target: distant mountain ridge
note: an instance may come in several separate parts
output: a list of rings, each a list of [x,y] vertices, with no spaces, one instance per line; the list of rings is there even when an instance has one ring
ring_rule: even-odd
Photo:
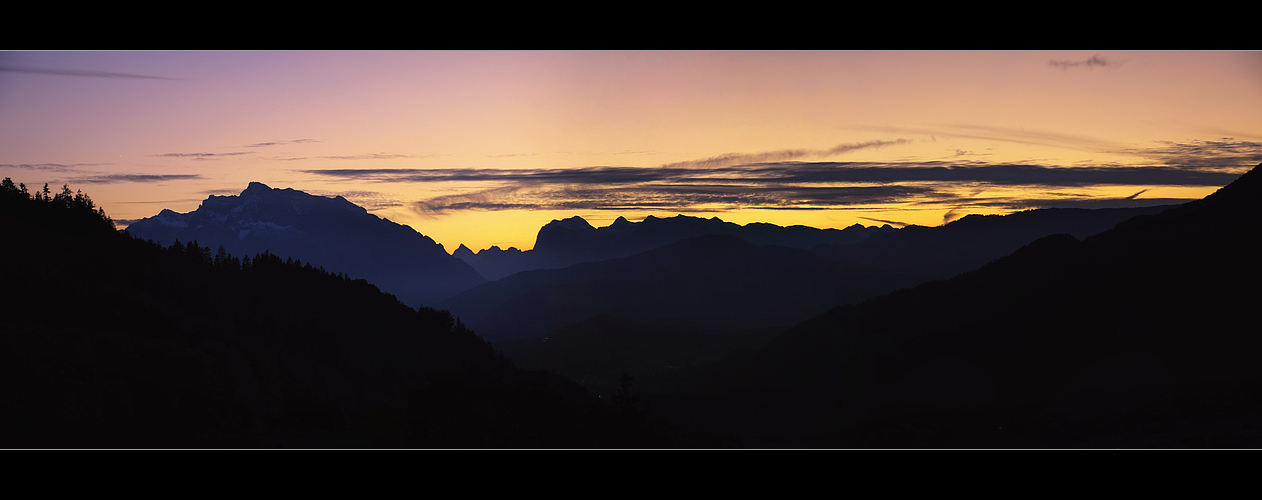
[[[719,220],[683,216],[647,219],[638,225],[620,217],[608,227],[595,228],[578,216],[554,221],[540,229],[536,250],[525,252],[495,249],[475,255],[464,246],[454,254],[485,265],[503,264],[505,268],[482,271],[495,277],[509,266],[542,266],[504,277],[454,296],[441,305],[464,318],[489,339],[502,340],[539,336],[604,313],[629,321],[681,320],[720,329],[785,327],[836,305],[865,300],[931,279],[944,279],[983,265],[1041,237],[1061,233],[1085,237],[1102,232],[1131,217],[1159,213],[1171,206],[1116,209],[1042,209],[1001,216],[970,215],[942,227],[909,226],[904,228],[854,226],[841,230],[765,224],[739,225]],[[651,248],[628,256],[598,260],[601,256],[626,254],[640,248]],[[584,262],[561,268],[543,267],[549,260],[554,265],[578,261]]]
[[[610,226],[595,227],[580,216],[551,221],[539,230],[534,249],[525,251],[495,246],[475,252],[462,244],[452,253],[492,281],[523,271],[542,269],[560,269],[576,264],[625,257],[699,236],[712,235],[732,235],[760,246],[773,245],[812,251],[821,257],[850,264],[870,266],[923,279],[942,279],[975,268],[1043,236],[1064,232],[1082,238],[1102,232],[1131,217],[1158,213],[1177,205],[1097,209],[1058,208],[1029,210],[1006,215],[969,215],[938,228],[912,225],[901,228],[855,224],[843,229],[822,229],[800,225],[782,226],[766,223],[737,224],[714,217],[708,219],[681,215],[665,218],[650,216],[637,224],[619,216]]]
[[[594,262],[629,256],[695,237],[710,235],[732,235],[756,245],[775,245],[806,250],[820,244],[838,245],[857,242],[875,234],[896,231],[891,226],[865,227],[859,224],[843,229],[821,229],[798,225],[785,227],[766,223],[737,224],[714,217],[707,219],[682,215],[666,218],[649,216],[637,224],[619,216],[610,226],[596,228],[579,216],[550,222],[539,230],[533,250],[522,251],[515,248],[504,249],[494,246],[475,253],[462,244],[453,254],[471,265],[489,280],[496,280],[522,271],[538,269],[558,269],[585,262]]]
[[[164,208],[158,215],[132,223],[126,230],[132,236],[168,245],[177,240],[184,242],[197,241],[200,245],[215,248],[222,245],[228,253],[251,256],[266,250],[276,255],[304,260],[333,272],[342,272],[352,277],[366,279],[411,306],[432,305],[447,297],[486,281],[464,262],[449,255],[440,244],[408,227],[373,215],[342,197],[326,198],[291,189],[278,189],[253,181],[240,195],[224,196],[212,195],[195,210],[184,215]]]
[[[831,260],[906,274],[921,280],[946,279],[981,266],[995,259],[1008,254],[1040,238],[1054,234],[1068,234],[1080,239],[1104,232],[1133,217],[1158,214],[1178,205],[1161,205],[1147,207],[1092,209],[1068,208],[1035,209],[1004,215],[969,215],[939,227],[908,226],[895,231],[883,232],[850,244],[822,244],[810,249],[817,255]]]

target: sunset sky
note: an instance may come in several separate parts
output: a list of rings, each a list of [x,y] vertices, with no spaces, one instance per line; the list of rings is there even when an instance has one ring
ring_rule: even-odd
[[[326,196],[341,195],[373,213],[414,228],[454,251],[462,242],[476,251],[494,245],[530,249],[539,228],[551,220],[579,215],[600,227],[623,215],[630,220],[684,214],[731,221],[841,228],[857,223],[938,225],[970,213],[1002,213],[1048,206],[1089,208],[1174,203],[1204,197],[1262,160],[1262,52],[1122,52],[1104,50],[1055,52],[721,52],[0,52],[0,174],[33,189],[66,185],[85,192],[121,226],[165,209],[191,212],[209,195],[239,194],[251,180]]]

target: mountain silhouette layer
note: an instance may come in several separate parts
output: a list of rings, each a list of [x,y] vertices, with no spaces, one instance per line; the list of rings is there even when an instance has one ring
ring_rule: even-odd
[[[1137,216],[1086,240],[1063,234],[1044,237],[980,268],[943,281],[933,281],[862,303],[839,307],[788,330],[755,355],[716,370],[707,382],[709,392],[725,394],[725,404],[763,408],[758,419],[705,413],[747,432],[751,441],[783,445],[889,447],[1255,447],[1262,445],[1262,376],[1257,361],[1262,354],[1262,336],[1248,325],[1256,324],[1257,282],[1262,276],[1258,256],[1262,215],[1262,173],[1256,168],[1209,196],[1153,215]],[[682,403],[674,409],[684,415],[699,408]]]
[[[539,229],[534,249],[525,251],[495,246],[475,253],[463,244],[452,254],[468,263],[492,281],[526,270],[563,268],[576,264],[625,257],[698,236],[721,234],[735,236],[758,245],[772,245],[809,250],[829,259],[878,268],[923,279],[945,278],[980,266],[1042,236],[1064,232],[1082,238],[1107,230],[1122,221],[1138,215],[1158,213],[1174,205],[1146,207],[1101,209],[1037,209],[1001,216],[970,215],[940,227],[908,226],[897,230],[889,225],[868,227],[858,224],[842,229],[821,229],[804,226],[780,226],[766,223],[736,224],[713,217],[709,219],[680,215],[668,218],[648,217],[637,224],[620,217],[606,227],[594,227],[579,216],[553,221]]]
[[[177,240],[185,243],[193,241],[211,248],[224,247],[227,252],[238,255],[252,255],[265,251],[277,255],[304,260],[329,271],[367,280],[412,306],[433,305],[448,297],[485,281],[477,272],[464,262],[451,256],[438,243],[407,226],[377,217],[341,197],[325,198],[290,189],[276,189],[254,181],[238,196],[211,196],[194,211],[182,214],[167,210],[131,224],[126,231],[135,237],[169,245]]]
[[[469,263],[490,280],[495,280],[523,271],[538,269],[558,269],[585,262],[594,262],[629,256],[695,237],[710,235],[731,235],[758,245],[772,245],[806,249],[823,244],[842,244],[860,241],[873,234],[894,231],[893,227],[865,227],[859,224],[843,229],[821,229],[804,226],[781,226],[765,223],[737,224],[723,221],[716,217],[708,219],[680,215],[667,218],[650,216],[636,224],[620,216],[608,226],[597,228],[578,216],[552,221],[539,230],[534,248],[523,252],[515,248],[501,249],[496,246],[475,253],[463,245],[452,254]]]
[[[1055,208],[1030,210],[1004,215],[969,215],[939,227],[907,226],[896,231],[882,232],[857,242],[845,244],[824,243],[810,249],[818,255],[836,261],[863,265],[908,275],[921,280],[945,279],[981,266],[995,259],[1009,254],[1039,238],[1054,234],[1068,234],[1081,239],[1100,233],[1136,216],[1158,214],[1175,206],[1173,204],[1147,207],[1092,209]]]
[[[759,246],[731,235],[707,235],[682,241],[628,257],[575,265],[567,268],[527,271],[470,289],[442,304],[492,341],[538,336],[592,317],[607,314],[631,321],[682,320],[713,328],[730,330],[787,326],[841,304],[885,293],[912,284],[910,280],[896,274],[828,261],[803,250],[778,246]]]

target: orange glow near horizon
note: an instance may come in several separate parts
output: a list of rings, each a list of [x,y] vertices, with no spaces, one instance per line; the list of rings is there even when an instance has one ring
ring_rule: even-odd
[[[0,174],[35,189],[46,183],[85,191],[121,225],[162,211],[189,212],[210,194],[238,194],[251,180],[326,196],[341,195],[382,217],[412,226],[452,251],[462,243],[476,251],[493,245],[530,249],[539,228],[551,220],[579,215],[600,228],[622,215],[631,221],[682,214],[734,222],[840,228],[883,221],[934,226],[970,213],[1007,213],[1036,206],[1126,206],[1202,198],[1262,159],[1262,52],[777,52],[450,52],[0,52]]]

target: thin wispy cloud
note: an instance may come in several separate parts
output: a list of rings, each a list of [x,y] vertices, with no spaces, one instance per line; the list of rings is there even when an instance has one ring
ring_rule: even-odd
[[[275,141],[269,142],[265,142],[247,145],[242,147],[256,148],[292,144],[299,144],[319,142],[313,139],[297,139],[295,140]]]
[[[1141,194],[1148,191],[1148,189],[1144,189],[1137,192],[1136,193],[1124,198],[1125,199],[1131,200],[1135,199]]]
[[[88,70],[72,69],[42,68],[0,66],[0,72],[7,72],[77,77],[104,78],[138,79],[157,80],[180,80],[177,78],[149,75]]]
[[[1091,136],[1069,134],[1031,129],[960,124],[947,124],[937,128],[869,126],[851,127],[856,130],[876,131],[903,134],[908,133],[929,136],[936,142],[937,136],[1004,142],[1026,145],[1044,146],[1096,152],[1104,152],[1122,148],[1122,144],[1104,140]]]
[[[321,159],[340,160],[367,160],[388,159],[411,158],[415,158],[417,155],[387,153],[374,153],[372,154],[349,155],[341,156],[320,156],[315,158]]]
[[[1099,55],[1095,55],[1090,58],[1082,61],[1054,60],[1049,60],[1049,66],[1066,70],[1070,68],[1086,67],[1088,69],[1096,67],[1119,67],[1122,63],[1109,62],[1103,57]]]
[[[407,202],[393,197],[381,192],[357,190],[345,191],[312,190],[307,192],[311,194],[330,198],[341,197],[367,210],[372,211],[381,209],[405,206]]]
[[[172,153],[156,154],[151,156],[160,157],[190,158],[199,159],[212,159],[222,157],[236,156],[254,154],[254,152],[237,152],[215,153],[202,152],[200,153]]]
[[[146,183],[161,182],[182,181],[204,179],[200,174],[103,174],[101,175],[93,175],[71,178],[71,182],[93,183],[98,184],[121,183]]]
[[[511,201],[513,194],[522,189],[522,187],[510,186],[490,189],[455,195],[440,196],[417,202],[412,205],[413,210],[420,214],[428,216],[439,215],[454,210],[466,210],[470,209],[495,210],[520,209],[525,208],[536,209],[541,207],[537,204],[518,204]]]
[[[731,153],[697,160],[693,160],[662,165],[662,168],[712,168],[751,163],[795,160],[805,158],[818,158],[838,155],[855,151],[880,148],[897,145],[909,144],[914,141],[900,138],[892,141],[877,140],[858,143],[841,144],[829,149],[794,149],[756,153]]]
[[[486,155],[486,157],[493,158],[519,157],[532,156],[537,156],[542,153],[508,153],[510,154]]]
[[[970,200],[963,209],[992,209],[1017,211],[1022,210],[1050,208],[1069,208],[1088,209],[1144,207],[1182,204],[1193,200],[1178,198],[1140,198],[1126,197],[1114,198],[1088,197],[1048,198],[1020,198],[999,197],[986,199]]]
[[[889,220],[873,218],[869,217],[858,217],[856,218],[874,221],[901,227],[906,226],[911,224],[898,221]]]
[[[200,198],[188,198],[184,199],[162,200],[127,200],[112,202],[115,204],[148,204],[169,205],[173,205],[182,203],[197,202],[204,201]]]
[[[201,191],[201,194],[207,195],[218,196],[234,196],[239,194],[243,189],[224,188],[215,189],[205,190]]]
[[[72,171],[77,170],[82,167],[91,167],[109,165],[108,163],[85,163],[69,164],[47,163],[41,163],[39,164],[0,164],[0,168],[7,168],[29,170],[54,171],[54,172],[67,171]]]
[[[323,160],[378,160],[389,159],[420,158],[438,155],[421,155],[409,154],[387,153],[372,153],[370,154],[344,155],[331,155],[325,156],[303,157],[275,158],[275,160],[284,161]]]

